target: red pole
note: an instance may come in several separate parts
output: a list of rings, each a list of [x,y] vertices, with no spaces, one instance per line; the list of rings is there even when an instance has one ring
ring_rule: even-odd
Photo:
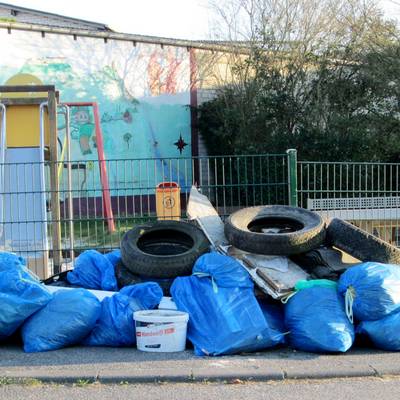
[[[93,103],[93,110],[95,125],[96,139],[100,171],[100,175],[102,184],[103,192],[103,198],[109,233],[115,232],[115,227],[111,202],[110,190],[109,187],[104,150],[103,140],[97,103]]]
[[[98,153],[98,157],[100,173],[100,177],[102,186],[102,194],[104,206],[105,215],[107,220],[108,229],[110,233],[115,232],[115,227],[112,208],[110,192],[107,173],[105,156],[104,149],[103,139],[98,108],[98,104],[95,102],[72,102],[68,103],[62,103],[68,106],[89,106],[93,107],[93,111],[95,127],[97,149]]]

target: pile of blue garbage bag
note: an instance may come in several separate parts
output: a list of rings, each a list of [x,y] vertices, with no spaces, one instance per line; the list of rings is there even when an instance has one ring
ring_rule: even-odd
[[[247,271],[235,259],[216,253],[209,253],[200,257],[195,264],[192,276],[176,278],[171,288],[171,294],[179,310],[187,312],[189,317],[187,337],[192,342],[196,355],[206,355],[213,356],[262,350],[285,342],[284,333],[273,321],[274,316],[272,311],[270,315],[267,307],[261,308],[254,294],[253,284]]]
[[[368,337],[377,348],[395,351],[400,351],[400,269],[398,265],[383,264],[372,262],[366,262],[349,269],[341,275],[338,285],[338,291],[345,299],[350,319],[353,320],[356,326],[356,333]]]
[[[163,294],[159,284],[151,282],[124,287],[118,293],[114,271],[114,267],[121,257],[118,250],[104,255],[94,251],[83,252],[78,258],[75,269],[67,275],[69,282],[81,288],[59,288],[53,293],[28,270],[23,259],[11,253],[0,252],[0,306],[2,310],[0,314],[0,340],[8,337],[19,331],[23,340],[24,352],[38,352],[59,349],[68,346],[79,344],[94,346],[133,346],[136,341],[133,313],[139,310],[154,309],[160,302]],[[116,293],[110,297],[105,297],[101,302],[89,289],[113,289]]]
[[[320,353],[332,353],[345,352],[351,348],[357,336],[367,338],[377,348],[394,351],[400,350],[400,270],[398,266],[371,262],[361,263],[347,269],[337,282],[325,280],[299,281],[292,292],[281,302],[256,298],[252,280],[239,261],[216,252],[203,254],[196,262],[191,275],[175,278],[170,291],[178,310],[189,313],[187,337],[193,346],[195,354],[201,356],[214,356],[259,351],[285,344],[299,350]],[[75,288],[58,288],[53,292],[27,269],[24,259],[11,253],[0,252],[0,338],[2,342],[13,335],[21,335],[25,352],[48,351],[79,344],[90,346],[135,346],[136,340],[133,312],[158,308],[164,294],[157,282],[138,283],[118,290],[114,267],[122,260],[118,250],[105,254],[92,250],[83,253],[77,258],[74,270],[68,273],[67,280]],[[104,290],[116,292],[101,301],[93,294],[91,290]]]

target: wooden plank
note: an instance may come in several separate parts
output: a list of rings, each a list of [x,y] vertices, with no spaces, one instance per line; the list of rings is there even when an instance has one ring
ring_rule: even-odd
[[[54,274],[61,272],[62,257],[61,246],[60,202],[59,191],[58,164],[58,155],[57,151],[58,147],[57,136],[57,106],[56,95],[54,91],[50,91],[48,95],[49,132],[50,140],[50,186],[51,194],[52,236],[52,249],[54,270]]]
[[[187,207],[187,214],[189,218],[195,220],[200,226],[215,248],[222,253],[227,254],[239,260],[257,286],[265,293],[276,299],[282,298],[292,291],[294,286],[298,280],[307,279],[310,275],[288,258],[284,256],[281,257],[252,254],[241,250],[229,245],[224,233],[224,224],[217,212],[207,197],[199,193],[195,187],[192,187]],[[279,264],[280,268],[275,267]]]
[[[198,221],[202,228],[202,229],[206,231],[212,243],[215,247],[229,245],[228,241],[225,236],[224,231],[224,224],[214,207],[212,205],[207,197],[199,193],[197,189],[194,186],[191,188],[189,200],[187,206],[187,214],[190,219],[194,219]]]

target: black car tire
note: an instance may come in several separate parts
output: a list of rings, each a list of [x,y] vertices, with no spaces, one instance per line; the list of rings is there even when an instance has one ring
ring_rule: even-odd
[[[149,282],[156,282],[160,286],[163,291],[163,296],[170,296],[170,288],[173,282],[173,278],[168,278],[160,279],[154,278],[154,281],[150,278],[144,277],[134,274],[129,270],[125,266],[121,261],[115,266],[115,273],[119,289],[120,289],[126,286]]]
[[[396,247],[369,233],[345,221],[338,218],[333,218],[327,222],[327,236],[326,240],[329,245],[334,246],[344,251],[354,257],[362,261],[370,261],[393,264],[400,264],[400,250]]]
[[[142,275],[147,277],[164,278],[174,278],[178,276],[190,275],[195,261],[203,254],[209,250],[210,244],[202,231],[198,228],[190,223],[178,221],[157,221],[157,222],[139,225],[128,231],[124,235],[121,242],[121,257],[124,264],[128,270],[137,275]]]
[[[274,255],[290,255],[302,253],[309,251],[317,247],[323,243],[325,238],[325,224],[321,217],[315,213],[298,207],[282,206],[260,206],[242,209],[230,215],[225,224],[225,234],[230,244],[242,250],[257,254]]]

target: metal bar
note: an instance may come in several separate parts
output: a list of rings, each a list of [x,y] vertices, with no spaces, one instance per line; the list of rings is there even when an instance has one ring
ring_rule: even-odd
[[[57,167],[58,156],[57,151],[58,146],[57,135],[57,103],[55,93],[54,91],[50,91],[48,95],[48,102],[47,106],[49,121],[50,151],[50,175],[52,222],[52,226],[53,230],[52,235],[52,242],[53,266],[55,275],[61,271],[62,258],[61,245],[60,207],[59,188],[59,183]],[[44,128],[42,125],[42,134],[44,137]],[[43,154],[44,152],[44,140],[43,142]]]
[[[53,85],[0,85],[0,92],[4,93],[8,93],[13,92],[11,93],[31,92],[55,92],[55,86]]]
[[[5,165],[4,167],[5,162],[6,140],[6,108],[4,104],[0,103],[0,107],[2,119],[1,121],[0,142],[0,201],[0,237],[2,236],[4,227],[4,206],[3,201],[4,197],[4,193],[1,192],[5,186]]]
[[[65,128],[66,142],[66,146],[67,178],[67,184],[68,206],[68,218],[70,253],[70,259],[73,266],[74,264],[74,236],[73,213],[73,205],[72,182],[71,154],[71,144],[70,121],[70,110],[69,106],[65,104],[61,104],[60,107],[64,108],[65,112],[65,122],[66,126]],[[63,167],[63,162],[61,164]]]
[[[25,98],[10,98],[1,96],[1,102],[5,105],[7,106],[12,105],[39,105],[44,102],[47,102],[47,97],[43,97]]]
[[[41,181],[41,189],[43,192],[43,198],[42,202],[43,206],[43,215],[46,215],[47,210],[46,209],[45,186],[46,188],[45,182],[44,165],[45,161],[44,156],[45,138],[44,129],[44,108],[48,106],[47,102],[41,104],[39,108],[40,122],[40,167],[41,171],[40,175]],[[46,239],[44,251],[48,251],[48,243]],[[52,170],[55,174],[57,166]]]
[[[298,205],[297,182],[297,150],[292,149],[287,150],[288,162],[288,183],[289,205],[294,206]]]

